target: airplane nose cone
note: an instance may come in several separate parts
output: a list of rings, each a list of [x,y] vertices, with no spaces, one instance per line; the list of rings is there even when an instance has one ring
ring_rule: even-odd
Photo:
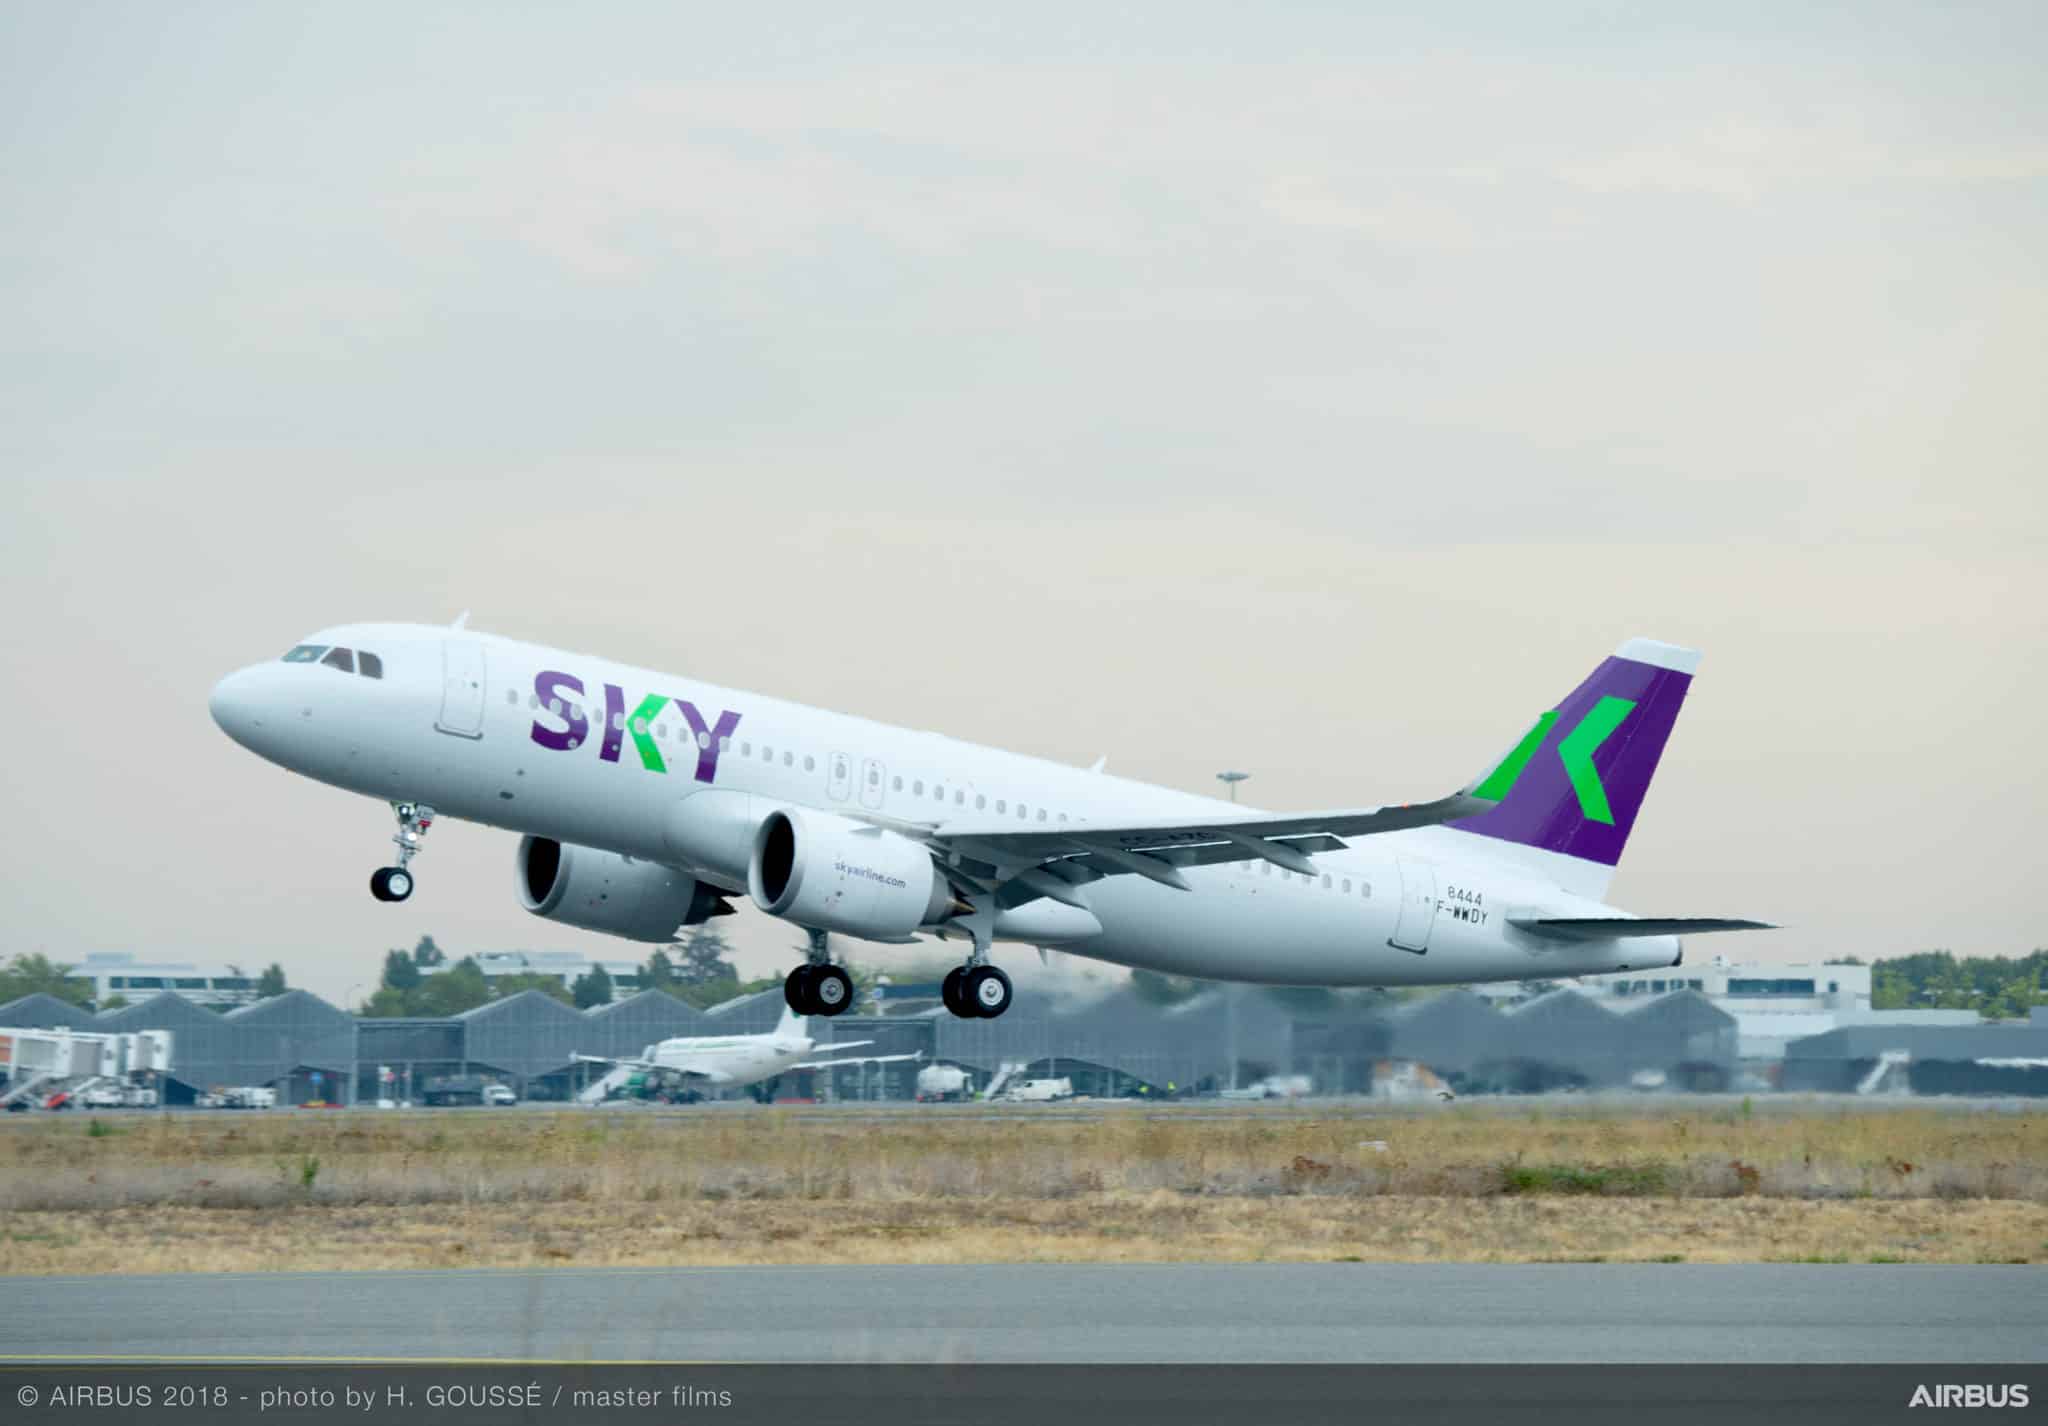
[[[245,668],[229,674],[216,684],[209,698],[209,709],[214,721],[226,734],[246,746],[262,724],[262,712],[254,685],[257,681],[254,670]]]

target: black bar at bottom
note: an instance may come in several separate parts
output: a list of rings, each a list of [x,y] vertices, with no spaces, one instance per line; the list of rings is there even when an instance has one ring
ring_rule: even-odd
[[[517,1365],[492,1364],[0,1365],[0,1422],[37,1426],[83,1422],[330,1423],[522,1423],[653,1422],[716,1426],[1141,1426],[1205,1426],[1210,1423],[1568,1423],[1572,1426],[1796,1419],[1803,1423],[1925,1421],[1927,1410],[2039,1408],[2048,1403],[2048,1366],[1688,1365],[1455,1366],[737,1365]]]

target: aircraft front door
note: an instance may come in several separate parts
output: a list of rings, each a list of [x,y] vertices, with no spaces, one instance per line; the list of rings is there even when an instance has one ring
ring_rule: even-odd
[[[886,773],[885,766],[880,760],[869,758],[863,760],[860,797],[861,805],[878,811],[882,806]]]
[[[1426,863],[1403,860],[1398,863],[1402,897],[1395,930],[1389,942],[1396,948],[1419,954],[1426,952],[1438,906],[1436,874],[1432,865]]]
[[[482,737],[485,690],[485,653],[480,641],[468,638],[452,638],[444,641],[443,650],[444,665],[441,710],[435,725],[439,731],[476,739]]]

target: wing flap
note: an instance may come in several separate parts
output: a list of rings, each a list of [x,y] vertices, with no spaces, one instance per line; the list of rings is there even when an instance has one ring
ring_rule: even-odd
[[[1773,924],[1744,919],[1720,918],[1542,917],[1509,917],[1509,924],[1538,935],[1569,941],[1591,941],[1637,937],[1697,934],[1730,931],[1778,929]]]

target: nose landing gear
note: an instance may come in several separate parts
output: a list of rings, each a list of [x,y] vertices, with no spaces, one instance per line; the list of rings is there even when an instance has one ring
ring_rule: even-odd
[[[414,879],[408,864],[420,850],[423,839],[432,824],[435,814],[432,808],[424,804],[400,803],[393,806],[401,829],[392,839],[398,848],[398,864],[378,869],[370,879],[371,894],[379,901],[402,902],[413,893]]]
[[[848,973],[830,961],[826,932],[813,930],[809,934],[808,959],[790,972],[784,983],[785,1001],[793,1013],[803,1016],[838,1016],[851,1007],[854,999],[854,988]]]

